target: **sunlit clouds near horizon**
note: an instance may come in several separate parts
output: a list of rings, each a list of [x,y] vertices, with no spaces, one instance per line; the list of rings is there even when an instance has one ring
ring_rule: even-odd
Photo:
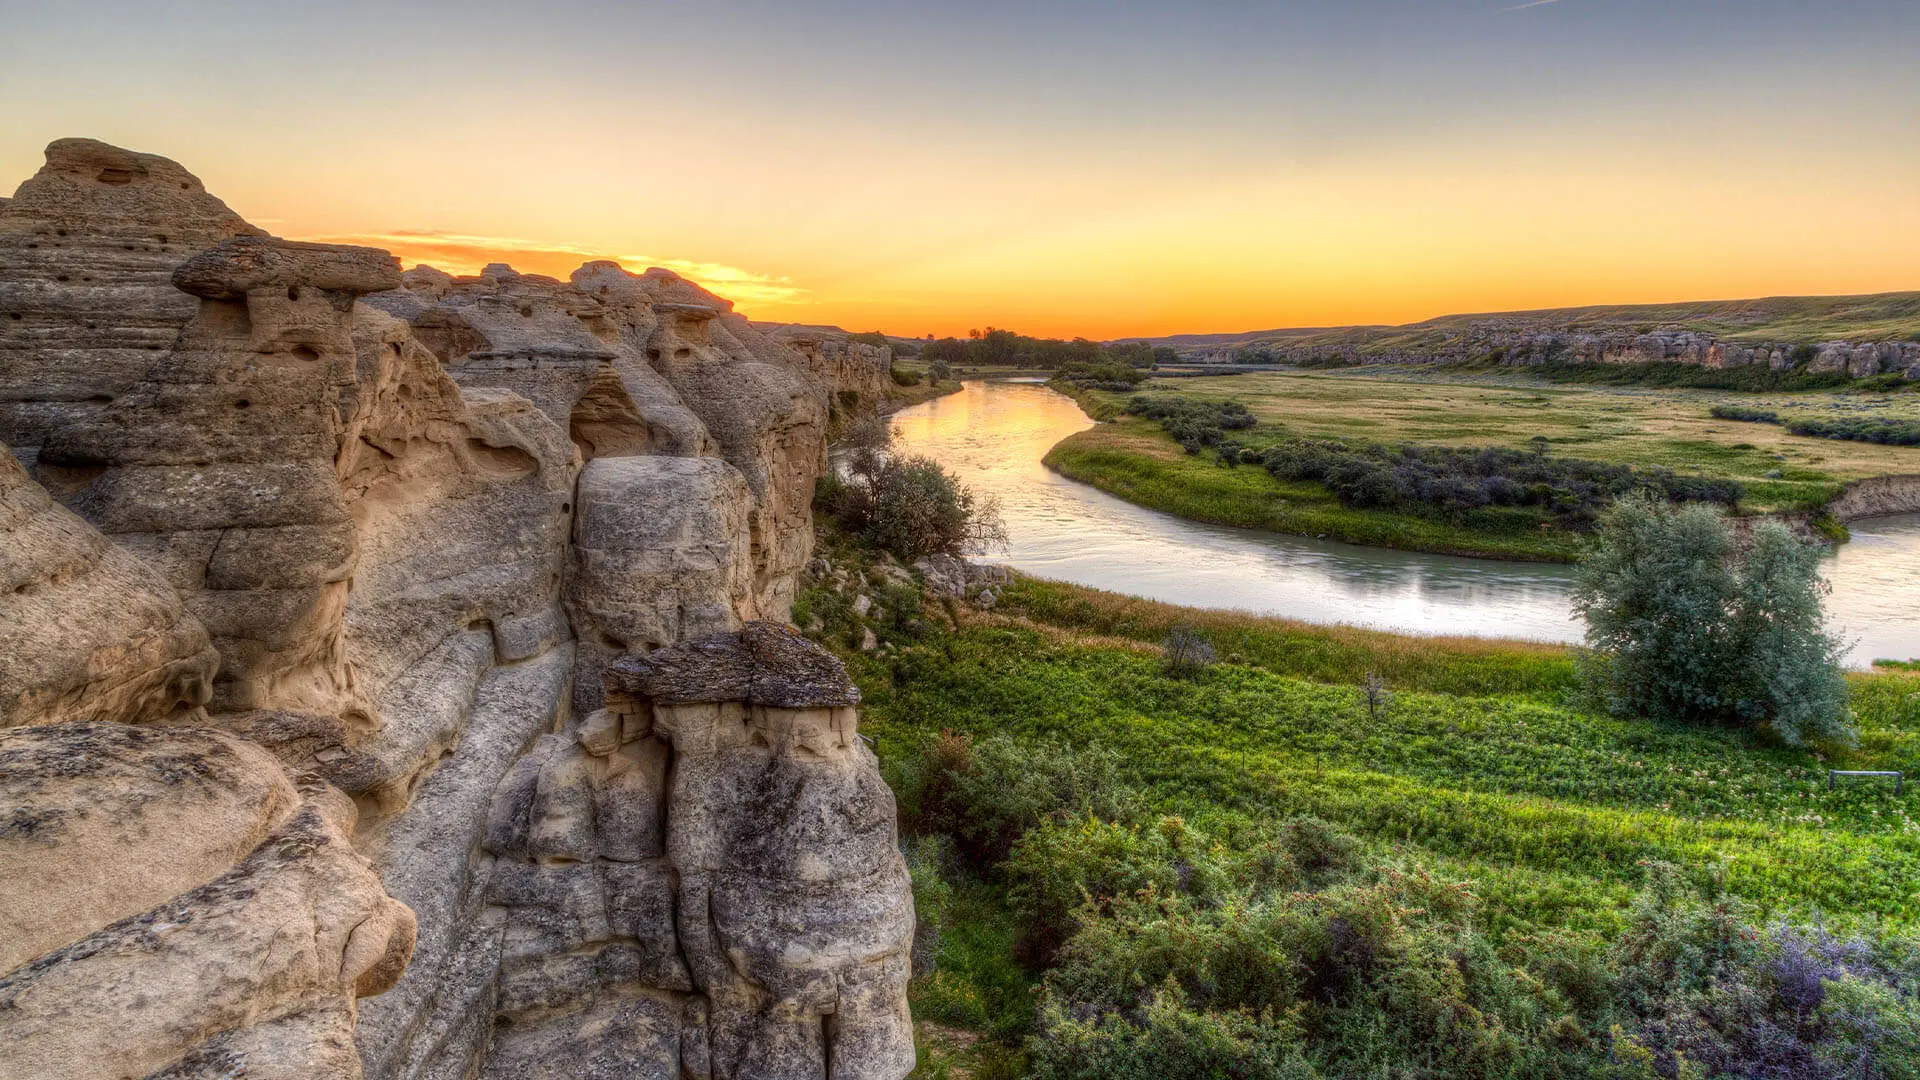
[[[1920,96],[1911,88],[1920,4],[1891,0],[1815,5],[1785,0],[1448,0],[931,2],[718,0],[708,3],[336,3],[0,3],[0,187],[28,177],[48,140],[80,134],[179,159],[240,213],[286,237],[372,244],[459,273],[496,261],[561,277],[589,258],[668,267],[734,300],[749,316],[923,335],[997,324],[1032,333],[1101,337],[1412,320],[1461,311],[1920,288]]]

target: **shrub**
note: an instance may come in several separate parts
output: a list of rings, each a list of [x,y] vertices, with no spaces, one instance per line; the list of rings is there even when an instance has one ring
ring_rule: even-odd
[[[1835,419],[1808,419],[1796,420],[1787,425],[1787,430],[1793,435],[1901,446],[1920,446],[1920,422],[1875,418],[1839,418]]]
[[[1773,411],[1743,406],[1716,405],[1711,408],[1710,413],[1713,418],[1745,422],[1778,424],[1780,420],[1778,413]]]
[[[1136,1016],[1104,1014],[1084,1018],[1076,1011],[1050,1000],[1042,1007],[1042,1035],[1033,1041],[1033,1076],[1038,1080],[1168,1080],[1172,1078],[1245,1078],[1249,1080],[1315,1080],[1317,1073],[1303,1060],[1297,1027],[1284,1018],[1237,1013],[1196,1012],[1183,1007],[1176,987],[1164,987],[1155,992]]]
[[[935,383],[950,381],[953,377],[952,367],[945,358],[937,358],[928,365],[927,376],[930,382]]]
[[[1384,712],[1391,708],[1392,698],[1385,678],[1375,672],[1368,672],[1358,689],[1362,703],[1367,707],[1370,720],[1377,721]]]
[[[1268,471],[1280,480],[1321,482],[1350,507],[1458,514],[1491,506],[1534,507],[1551,513],[1568,526],[1588,528],[1609,503],[1632,492],[1651,492],[1665,499],[1735,505],[1744,493],[1738,482],[1677,474],[1663,468],[1635,469],[1631,466],[1549,456],[1542,441],[1525,450],[1491,447],[1467,448],[1361,443],[1296,438],[1267,449],[1261,458]]]
[[[1000,863],[1028,831],[1049,820],[1066,820],[1091,814],[1107,820],[1131,818],[1134,795],[1119,782],[1119,756],[1102,747],[1077,748],[1050,742],[1021,745],[1002,735],[975,739],[949,733],[923,740],[908,753],[887,759],[888,779],[898,798],[901,821],[911,835],[943,835],[953,838],[960,855],[980,870]]]
[[[1713,369],[1699,365],[1674,362],[1634,364],[1559,363],[1533,367],[1531,372],[1554,381],[1592,384],[1695,388],[1734,391],[1765,392],[1831,389],[1848,386],[1852,380],[1845,371],[1814,373],[1800,370],[1818,351],[1812,346],[1796,347],[1792,355],[1796,368],[1779,372],[1759,365]]]
[[[1006,536],[996,501],[978,497],[933,459],[915,456],[889,456],[876,447],[859,447],[850,458],[847,473],[816,488],[816,503],[869,543],[908,561],[936,554],[961,555],[976,553],[1004,543]]]
[[[1238,457],[1240,450],[1227,436],[1225,432],[1253,428],[1257,420],[1242,403],[1229,400],[1209,400],[1178,396],[1140,397],[1129,403],[1127,413],[1155,420],[1190,454],[1198,454],[1202,448],[1214,447]]]
[[[1599,545],[1579,564],[1574,595],[1574,609],[1585,618],[1591,655],[1584,669],[1589,685],[1612,713],[1673,721],[1756,722],[1770,726],[1782,739],[1798,745],[1809,736],[1844,742],[1852,737],[1844,721],[1846,687],[1838,667],[1839,645],[1822,627],[1816,550],[1773,522],[1756,527],[1749,553],[1739,554],[1724,518],[1706,506],[1671,507],[1643,497],[1619,501],[1604,517]]]
[[[1085,362],[1076,361],[1063,364],[1057,370],[1055,378],[1082,388],[1122,392],[1131,391],[1147,377],[1144,371],[1126,362]]]
[[[1193,678],[1205,672],[1217,660],[1213,646],[1201,632],[1191,627],[1174,626],[1162,643],[1163,669],[1166,674],[1179,678]]]
[[[921,381],[922,376],[919,372],[894,366],[890,371],[891,377],[896,386],[909,387],[918,385]]]

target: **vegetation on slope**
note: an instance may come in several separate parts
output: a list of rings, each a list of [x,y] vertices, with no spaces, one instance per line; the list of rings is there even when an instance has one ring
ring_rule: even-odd
[[[991,613],[931,601],[860,551],[841,545],[829,557],[852,572],[851,588],[809,588],[795,614],[846,657],[867,698],[867,723],[920,840],[915,848],[935,967],[915,982],[916,1015],[984,1035],[967,1056],[977,1075],[1096,1075],[1075,1069],[1220,1065],[1219,1075],[1288,1075],[1247,1066],[1271,1052],[1324,1076],[1653,1075],[1616,1069],[1635,1059],[1673,1072],[1676,1051],[1754,1055],[1697,1025],[1681,1030],[1648,1018],[1706,1016],[1699,1000],[1648,999],[1662,969],[1699,994],[1734,993],[1751,1010],[1741,1031],[1783,1023],[1775,972],[1783,957],[1841,949],[1857,927],[1877,965],[1892,962],[1876,935],[1920,919],[1910,882],[1920,867],[1920,825],[1888,786],[1825,787],[1825,767],[1905,767],[1920,746],[1920,678],[1904,672],[1850,677],[1861,746],[1817,756],[1735,732],[1602,717],[1570,706],[1576,676],[1564,650],[1474,641],[1430,641],[1177,608],[1021,578],[1002,588]],[[1208,637],[1222,661],[1191,680],[1166,675],[1157,643],[1181,623]],[[1772,1052],[1858,1044],[1835,1012],[1814,1010]],[[975,793],[958,821],[923,818],[930,776]],[[1816,946],[1767,922],[1817,913],[1843,936]],[[1912,995],[1862,975],[1853,984],[1828,967],[1827,994]],[[1327,935],[1342,921],[1371,961],[1351,965]],[[1377,671],[1393,689],[1391,705],[1370,709],[1361,685]],[[954,756],[1004,763],[964,782],[951,774]],[[1697,971],[1686,957],[1733,947]],[[854,615],[852,593],[873,597],[867,617]],[[1678,869],[1648,885],[1651,863]]]

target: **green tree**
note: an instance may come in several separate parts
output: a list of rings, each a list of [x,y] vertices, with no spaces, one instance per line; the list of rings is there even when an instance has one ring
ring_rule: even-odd
[[[927,375],[930,381],[935,384],[946,381],[950,381],[953,377],[953,372],[951,366],[945,358],[936,358],[929,365],[927,369]]]
[[[1745,718],[1766,724],[1788,742],[1798,744],[1810,737],[1844,743],[1853,742],[1854,734],[1846,722],[1848,686],[1842,672],[1843,643],[1825,630],[1821,599],[1831,588],[1818,574],[1819,548],[1799,539],[1777,522],[1766,522],[1755,529],[1749,549],[1739,571],[1732,635],[1744,676],[1736,706]]]
[[[1792,744],[1812,737],[1844,742],[1853,738],[1845,720],[1846,685],[1839,668],[1840,644],[1822,628],[1818,551],[1773,522],[1760,525],[1743,553],[1719,510],[1700,504],[1674,506],[1650,497],[1621,498],[1603,517],[1598,544],[1578,568],[1573,607],[1587,621],[1587,681],[1610,712],[1672,721],[1764,724]]]

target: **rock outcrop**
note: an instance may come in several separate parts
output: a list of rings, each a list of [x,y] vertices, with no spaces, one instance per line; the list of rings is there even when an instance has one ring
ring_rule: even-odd
[[[9,1076],[456,1078],[547,1075],[900,1078],[913,1064],[903,985],[913,912],[885,785],[854,732],[855,693],[831,659],[765,620],[785,620],[811,549],[810,505],[832,420],[872,397],[890,357],[749,324],[728,303],[673,274],[590,262],[565,282],[495,266],[472,278],[400,266],[378,249],[285,242],[249,226],[172,161],[66,139],[0,212],[0,436],[13,450],[0,475],[0,647],[0,853],[36,869],[0,886],[0,925],[20,926],[0,969],[0,1043],[27,1048],[0,1067]],[[678,698],[656,680],[671,669],[713,696]]]
[[[0,210],[0,350],[0,427],[15,454],[31,464],[48,430],[96,411],[143,378],[154,355],[170,350],[179,331],[196,312],[196,300],[172,286],[171,274],[189,256],[233,236],[261,235],[175,162],[86,139],[59,139],[46,149],[46,164]]]
[[[351,1039],[357,998],[384,992],[406,966],[415,932],[413,913],[386,895],[370,866],[350,845],[355,808],[341,793],[317,781],[295,783],[276,759],[252,743],[209,730],[73,723],[0,732],[0,803],[8,813],[0,835],[0,923],[8,928],[0,953],[0,1078],[7,1080],[96,1080],[100,1077],[272,1077],[290,1080],[347,1080],[363,1076]]]
[[[496,796],[485,846],[499,860],[489,884],[490,900],[504,911],[502,1033],[483,1077],[586,1076],[614,1062],[645,1062],[622,1076],[784,1078],[902,1076],[914,1066],[913,1041],[904,1001],[914,923],[905,866],[897,847],[894,803],[857,731],[858,693],[837,661],[784,626],[750,622],[742,632],[717,634],[616,662],[607,675],[608,704],[565,734],[548,736],[518,765]]]
[[[0,728],[74,721],[121,720],[140,723],[202,706],[210,700],[218,658],[204,629],[158,572],[111,542],[75,514],[60,506],[0,447],[0,657]]]

